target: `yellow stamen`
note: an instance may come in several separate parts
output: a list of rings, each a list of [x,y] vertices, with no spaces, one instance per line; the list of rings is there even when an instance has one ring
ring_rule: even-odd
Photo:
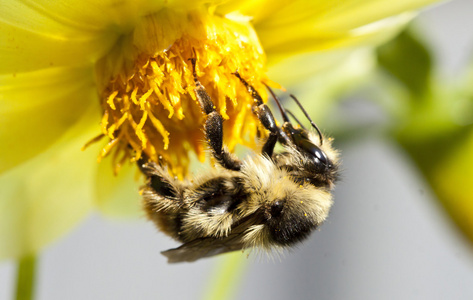
[[[109,105],[111,109],[115,110],[116,108],[113,101],[116,96],[117,96],[118,92],[119,91],[115,91],[108,97],[107,104]]]
[[[131,58],[132,62],[105,84],[102,94],[102,105],[103,109],[102,130],[111,140],[102,150],[99,159],[114,151],[115,169],[119,169],[125,158],[135,162],[144,152],[152,160],[157,161],[159,155],[169,165],[171,173],[181,177],[186,174],[189,161],[189,151],[194,151],[200,160],[205,159],[205,148],[203,132],[203,123],[205,118],[197,101],[194,90],[195,86],[190,57],[197,60],[196,71],[199,80],[206,89],[213,101],[216,109],[226,121],[224,125],[224,141],[231,152],[238,143],[254,148],[257,129],[262,127],[251,111],[253,100],[238,78],[232,74],[237,70],[266,100],[267,96],[263,82],[268,82],[265,76],[265,58],[257,41],[252,38],[247,26],[219,17],[200,12],[191,14],[183,19],[192,30],[183,30],[179,38],[166,50],[152,49],[143,41],[136,42],[136,51]],[[97,74],[110,74],[114,72],[101,69]],[[152,16],[148,16],[145,21],[152,25],[160,22],[151,22]],[[141,52],[138,45],[147,45]],[[154,29],[149,32],[165,32]]]

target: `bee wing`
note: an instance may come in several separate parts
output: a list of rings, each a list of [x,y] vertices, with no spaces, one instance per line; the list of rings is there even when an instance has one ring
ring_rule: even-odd
[[[238,221],[234,226],[228,236],[220,238],[212,237],[200,237],[183,244],[180,247],[161,252],[164,255],[168,258],[168,263],[188,262],[192,262],[202,258],[210,257],[216,255],[248,248],[248,244],[244,242],[244,238],[250,227],[255,224],[261,223],[262,218],[257,214],[251,214]]]
[[[206,238],[199,238],[186,243],[177,248],[171,249],[161,252],[165,256],[168,258],[168,263],[188,262],[192,262],[202,258],[208,257],[233,251],[244,249],[244,244],[242,243],[240,234],[233,234],[224,238],[218,239],[210,237]]]

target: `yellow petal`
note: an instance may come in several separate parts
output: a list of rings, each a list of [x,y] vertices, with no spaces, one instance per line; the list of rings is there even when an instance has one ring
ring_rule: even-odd
[[[56,68],[27,73],[22,73],[15,76],[8,75],[0,76],[0,140],[3,144],[0,148],[0,173],[30,158],[44,150],[51,145],[74,124],[75,124],[91,103],[96,103],[98,112],[98,102],[93,81],[93,72],[91,68]],[[99,123],[100,116],[93,123]]]
[[[96,189],[96,205],[99,210],[106,215],[112,217],[137,217],[142,216],[141,203],[141,197],[139,193],[139,186],[143,182],[142,178],[138,177],[136,165],[126,160],[119,172],[115,176],[113,173],[114,164],[111,158],[107,157],[99,163],[97,175],[95,179]]]
[[[375,55],[372,47],[359,47],[356,49],[340,49],[332,51],[322,52],[312,52],[295,55],[286,58],[276,64],[272,65],[268,68],[268,77],[274,81],[282,84],[294,90],[298,90],[297,94],[300,95],[300,89],[312,89],[315,95],[324,90],[327,84],[346,81],[349,78],[358,78],[364,76],[372,70],[375,65]],[[313,100],[307,99],[303,101],[311,101]],[[317,82],[321,83],[313,85]],[[313,82],[310,84],[306,83]]]
[[[264,19],[269,18],[279,11],[285,9],[291,1],[277,0],[273,1],[267,0],[237,0],[235,1],[228,1],[218,6],[217,13],[222,15],[233,14],[237,14],[249,17],[255,25],[256,24],[263,21]]]
[[[303,24],[301,23],[279,29],[279,35],[276,35],[274,29],[268,28],[258,30],[260,38],[268,56],[269,63],[277,62],[282,58],[300,53],[317,51],[320,52],[329,50],[332,51],[341,48],[354,47],[362,45],[378,45],[390,39],[402,29],[413,18],[414,14],[410,13],[407,13],[381,20],[364,26],[340,31],[334,30],[312,28],[313,24],[307,23]]]
[[[98,5],[81,1],[11,1],[2,1],[0,17],[0,57],[2,62],[0,66],[0,74],[14,74],[53,66],[74,65],[89,63],[106,53],[116,40],[119,34],[119,29],[110,27],[114,21],[114,10],[107,10],[107,4]]]
[[[297,53],[312,51],[318,51],[362,43],[375,34],[379,32],[385,33],[386,29],[392,29],[393,25],[403,23],[398,17],[393,20],[382,20],[423,6],[436,1],[428,0],[403,0],[399,1],[377,0],[354,0],[332,1],[322,0],[276,1],[246,1],[233,1],[219,7],[218,11],[223,14],[236,12],[253,18],[253,23],[270,62],[277,62],[281,57]],[[404,23],[408,19],[405,15]]]
[[[310,25],[313,29],[325,32],[343,31],[347,31],[367,25],[395,15],[414,10],[426,5],[438,1],[432,0],[401,0],[397,1],[385,0],[343,0],[339,1],[317,0],[301,0],[297,1],[292,1],[282,9],[275,12],[266,18],[258,22],[256,26],[261,28],[290,26],[293,24],[301,24]]]
[[[414,10],[435,2],[440,2],[437,0],[401,0],[397,1],[383,0],[340,0],[336,1],[328,0],[297,0],[293,1],[279,0],[238,0],[234,1],[229,1],[219,6],[216,11],[222,14],[227,14],[237,12],[243,15],[250,16],[256,26],[279,26],[309,20],[320,28],[327,28],[330,30],[344,30],[359,27],[398,14],[408,11]]]
[[[56,143],[51,148],[23,164],[0,176],[0,246],[0,259],[18,257],[39,251],[47,244],[63,235],[77,224],[90,210],[93,206],[93,191],[96,169],[95,160],[98,149],[89,149],[84,152],[80,150],[82,146],[98,128],[97,106],[89,105],[89,109],[85,112],[82,119]]]

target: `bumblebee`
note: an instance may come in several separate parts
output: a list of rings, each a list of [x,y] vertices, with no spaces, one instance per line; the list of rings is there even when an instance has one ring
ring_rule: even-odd
[[[206,118],[204,125],[205,138],[216,164],[214,168],[190,181],[181,181],[169,175],[164,163],[154,163],[143,157],[138,161],[138,165],[147,178],[147,183],[142,190],[144,207],[149,219],[154,222],[161,231],[182,243],[180,247],[162,252],[170,263],[181,262],[189,262],[227,252],[255,248],[270,251],[277,251],[285,249],[303,240],[327,218],[332,202],[331,191],[337,178],[338,171],[338,153],[332,148],[330,139],[325,139],[295,97],[291,95],[307,117],[315,130],[308,130],[297,121],[300,126],[294,127],[273,91],[268,87],[280,110],[284,121],[281,127],[277,126],[271,111],[254,88],[249,84],[236,72],[235,74],[254,99],[253,111],[269,134],[263,146],[260,154],[249,155],[245,160],[241,160],[227,150],[223,143],[223,118],[215,109],[214,103],[198,79],[195,70],[196,59],[192,58],[196,97]],[[284,151],[280,153],[273,153],[277,142],[283,146]]]

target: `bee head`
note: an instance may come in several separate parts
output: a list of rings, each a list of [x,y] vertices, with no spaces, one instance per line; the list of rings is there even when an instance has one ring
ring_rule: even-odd
[[[298,100],[292,93],[290,96],[296,103],[310,122],[312,126],[316,131],[318,135],[318,143],[316,142],[317,138],[311,138],[308,131],[291,112],[284,109],[279,100],[272,90],[268,87],[269,90],[278,106],[282,116],[284,123],[281,129],[281,140],[283,144],[292,146],[300,153],[312,162],[318,172],[323,172],[333,168],[333,164],[321,148],[323,144],[323,137],[319,129],[312,120]],[[301,128],[295,128],[288,118],[288,113],[294,118]]]
[[[310,138],[307,130],[303,128],[296,128],[289,122],[285,122],[282,128],[287,137],[289,141],[285,144],[292,144],[295,148],[299,152],[310,161],[318,172],[323,172],[333,168],[333,164],[324,151]],[[322,141],[321,137],[319,141]]]
[[[250,213],[246,216],[253,221],[246,225],[248,237],[248,241],[259,241],[255,245],[261,245],[265,248],[271,248],[271,244],[286,247],[305,240],[327,217],[332,203],[332,197],[330,189],[312,183],[308,181],[297,181],[294,173],[275,165],[273,160],[263,156],[258,156],[254,162],[254,167],[244,169],[246,176],[252,179],[244,183],[246,191],[251,190],[246,199],[240,206],[241,211]]]

